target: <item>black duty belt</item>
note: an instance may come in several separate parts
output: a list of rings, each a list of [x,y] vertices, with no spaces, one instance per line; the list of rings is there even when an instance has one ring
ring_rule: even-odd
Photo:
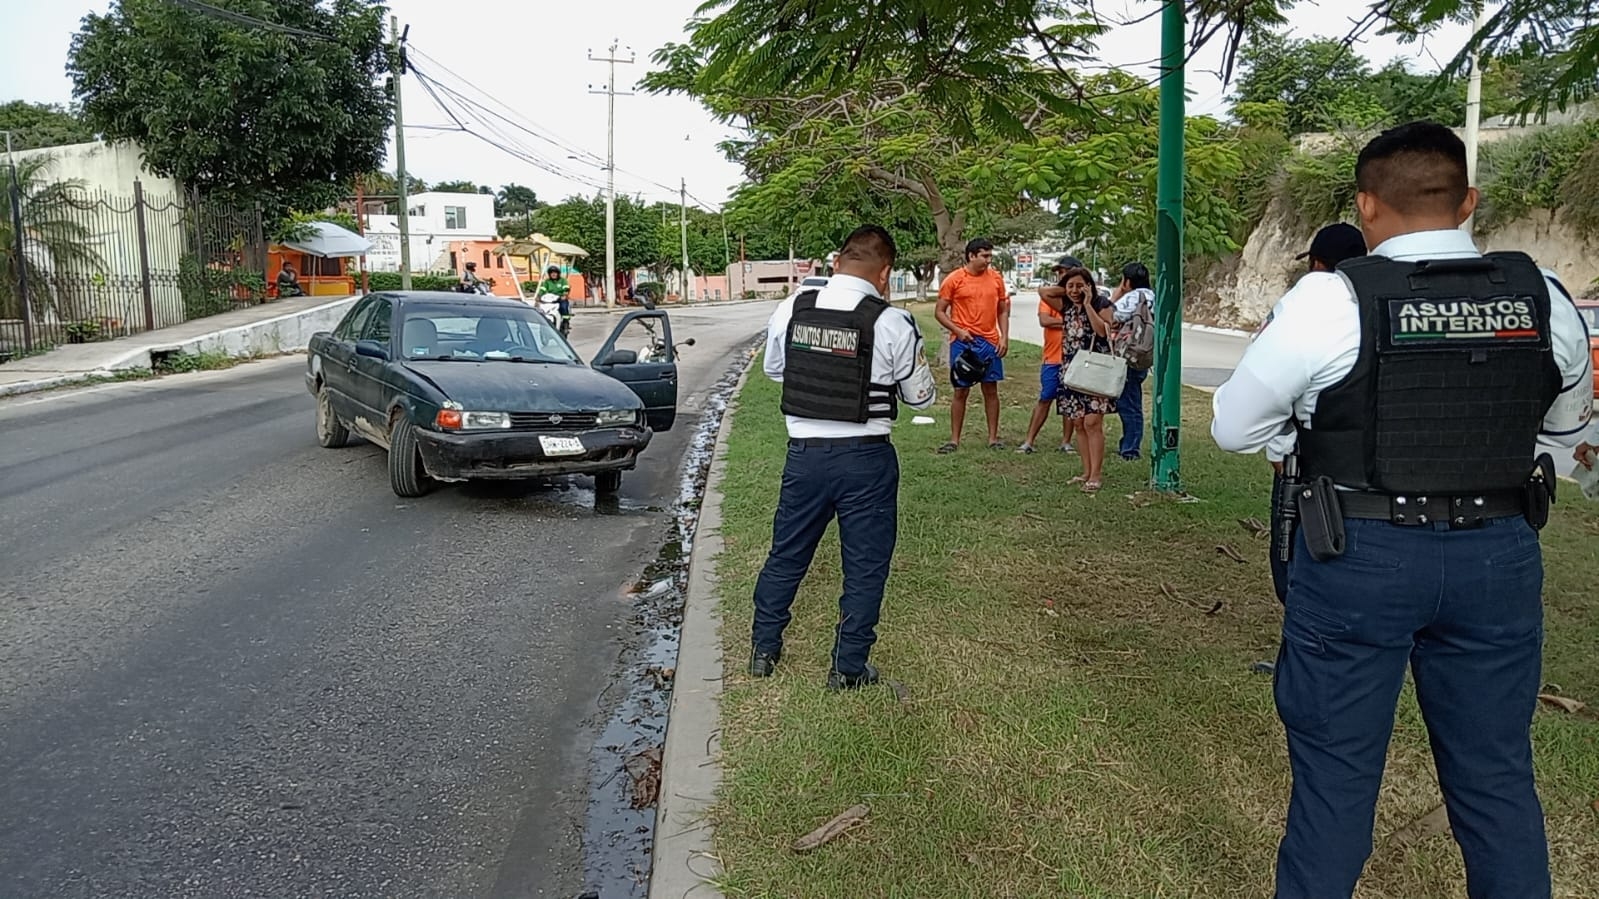
[[[1388,521],[1401,526],[1425,526],[1445,521],[1453,528],[1479,528],[1487,519],[1525,515],[1525,495],[1520,491],[1503,491],[1473,495],[1400,495],[1339,491],[1338,498],[1344,518]]]
[[[832,438],[789,438],[788,446],[821,447],[853,447],[890,442],[889,435],[870,435],[863,436]]]

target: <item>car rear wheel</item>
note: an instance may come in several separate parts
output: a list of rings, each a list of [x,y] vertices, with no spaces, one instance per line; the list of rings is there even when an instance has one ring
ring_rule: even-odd
[[[622,479],[622,470],[611,470],[595,473],[595,490],[598,495],[613,495],[619,491]]]
[[[338,418],[332,407],[330,393],[325,385],[317,390],[317,434],[319,446],[326,448],[339,448],[347,446],[350,442],[350,435],[348,429]]]
[[[428,492],[432,484],[423,466],[414,427],[409,421],[401,417],[394,424],[391,430],[388,463],[392,491],[402,497],[419,497]]]

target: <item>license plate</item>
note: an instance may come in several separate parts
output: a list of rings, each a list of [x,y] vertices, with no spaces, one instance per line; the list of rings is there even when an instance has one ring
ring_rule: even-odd
[[[543,453],[547,456],[576,455],[583,454],[585,450],[580,439],[568,437],[555,437],[541,435],[539,439]]]

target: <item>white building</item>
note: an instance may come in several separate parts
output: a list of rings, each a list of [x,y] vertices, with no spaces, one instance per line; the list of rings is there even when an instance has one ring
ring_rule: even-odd
[[[494,197],[488,194],[424,192],[409,198],[409,239],[412,270],[418,272],[451,272],[448,249],[452,241],[491,241],[497,238],[497,224],[494,213]],[[365,235],[374,245],[366,258],[368,271],[399,271],[400,263],[398,215],[372,215],[367,217]]]

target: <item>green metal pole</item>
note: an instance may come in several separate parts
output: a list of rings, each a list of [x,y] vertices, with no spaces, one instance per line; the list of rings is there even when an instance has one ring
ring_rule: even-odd
[[[1182,396],[1181,359],[1183,278],[1182,274],[1185,87],[1184,82],[1185,22],[1183,0],[1167,0],[1163,14],[1157,200],[1156,339],[1153,385],[1152,482],[1155,489],[1168,492],[1181,492],[1179,441]]]

